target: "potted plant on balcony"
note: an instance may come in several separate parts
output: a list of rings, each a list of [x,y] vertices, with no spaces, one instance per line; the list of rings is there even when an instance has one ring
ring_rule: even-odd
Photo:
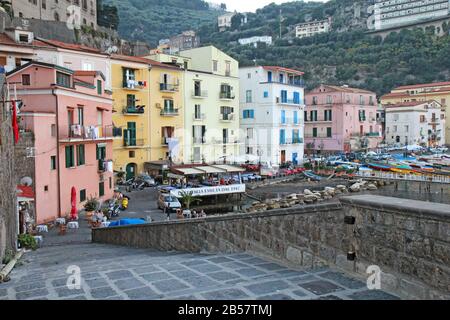
[[[88,220],[91,219],[94,213],[98,208],[99,206],[99,202],[96,198],[92,197],[90,197],[86,202],[84,206],[84,208],[86,213],[86,217]]]

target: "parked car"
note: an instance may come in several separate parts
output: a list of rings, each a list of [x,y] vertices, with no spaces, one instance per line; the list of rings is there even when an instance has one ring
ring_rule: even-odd
[[[177,209],[181,209],[181,204],[177,198],[173,196],[167,194],[161,193],[159,197],[158,196],[157,204],[159,209],[164,210],[164,208],[170,205],[170,210],[171,212],[175,212]]]

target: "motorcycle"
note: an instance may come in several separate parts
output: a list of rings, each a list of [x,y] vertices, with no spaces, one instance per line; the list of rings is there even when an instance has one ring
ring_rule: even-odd
[[[129,199],[128,197],[124,196],[122,200],[121,206],[121,210],[124,211],[128,209]]]
[[[110,219],[114,217],[118,217],[120,214],[120,207],[115,201],[111,201],[109,204],[108,213],[108,218]]]

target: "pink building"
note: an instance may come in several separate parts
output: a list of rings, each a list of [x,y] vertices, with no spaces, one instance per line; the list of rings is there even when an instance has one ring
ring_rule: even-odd
[[[33,132],[35,141],[33,153],[35,170],[34,184],[37,224],[71,213],[71,190],[74,186],[77,191],[77,206],[80,211],[86,199],[91,196],[105,200],[113,197],[112,147],[113,134],[112,117],[112,104],[111,93],[104,89],[105,78],[101,72],[91,71],[75,71],[55,65],[39,62],[30,62],[8,73],[7,78],[10,88],[16,86],[18,98],[24,103],[20,113],[20,126],[25,130]]]
[[[382,142],[381,128],[376,119],[377,109],[377,101],[375,93],[365,90],[343,86],[342,87],[327,85],[322,85],[306,93],[305,126],[305,149],[307,153],[313,153],[317,151],[331,153],[346,152],[369,149],[375,149]]]

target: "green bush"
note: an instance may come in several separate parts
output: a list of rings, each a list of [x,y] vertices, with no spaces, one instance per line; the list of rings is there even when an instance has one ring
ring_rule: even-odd
[[[21,247],[23,248],[35,250],[37,249],[37,242],[35,238],[29,234],[22,234],[18,236],[18,240],[20,244]]]
[[[95,211],[97,210],[99,206],[99,202],[96,198],[92,197],[90,197],[87,201],[84,206],[85,211],[90,212]]]

